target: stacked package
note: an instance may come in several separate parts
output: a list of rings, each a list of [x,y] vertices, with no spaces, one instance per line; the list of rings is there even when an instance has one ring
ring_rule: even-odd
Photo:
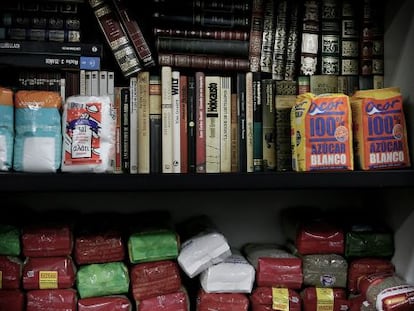
[[[20,231],[16,226],[1,224],[0,227],[0,310],[17,311],[23,311],[25,306],[24,305],[25,297],[21,287],[22,268],[23,264],[19,256],[21,252],[20,237]]]
[[[13,92],[11,89],[0,87],[0,171],[8,171],[12,168],[14,135],[14,117],[13,96]]]
[[[27,292],[26,311],[77,311],[77,291],[73,288],[75,281],[76,269],[71,257],[73,245],[73,235],[70,226],[65,224],[41,224],[37,225],[25,226],[22,231],[22,252],[25,257],[22,281],[23,287]]]
[[[128,240],[128,252],[131,265],[130,270],[130,277],[133,297],[138,311],[156,311],[158,310],[169,311],[181,310],[188,311],[190,306],[187,292],[181,281],[180,271],[177,260],[179,249],[179,239],[178,235],[172,227],[170,223],[170,214],[159,211],[151,213],[142,213],[136,216],[137,220]]]
[[[280,310],[301,311],[302,300],[300,296],[297,291],[290,289],[286,288],[268,287],[256,287],[250,296],[250,302],[252,311],[263,311]]]
[[[132,304],[127,296],[129,289],[129,272],[124,261],[126,256],[125,245],[123,240],[121,231],[116,228],[114,224],[111,228],[103,224],[102,220],[100,220],[101,226],[97,227],[93,227],[89,224],[93,223],[85,217],[84,221],[90,225],[83,227],[77,231],[74,248],[74,257],[79,268],[77,274],[77,286],[80,298],[78,301],[78,311],[109,311],[113,310],[122,311],[128,311],[132,310]]]

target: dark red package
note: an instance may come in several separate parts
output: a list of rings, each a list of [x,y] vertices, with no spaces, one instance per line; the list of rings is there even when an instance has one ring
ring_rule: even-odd
[[[380,272],[387,272],[392,273],[395,271],[395,267],[393,263],[388,259],[376,258],[359,258],[351,261],[349,265],[348,278],[348,289],[350,293],[358,293],[358,286],[360,281],[364,275],[374,274]]]
[[[377,297],[376,304],[377,310],[392,311],[414,311],[414,286],[406,284],[398,286],[388,288],[382,291]]]
[[[24,256],[29,257],[39,257],[62,256],[67,256],[72,254],[73,242],[72,232],[69,226],[65,225],[57,226],[33,226],[35,225],[23,228],[22,233],[22,251]]]
[[[109,231],[102,233],[93,233],[80,235],[75,238],[74,253],[74,259],[78,265],[97,263],[101,263],[123,261],[125,257],[125,246],[120,233],[115,231]]]
[[[27,302],[26,311],[77,311],[77,295],[75,289],[49,289],[47,290],[31,290],[27,292]]]
[[[296,247],[300,255],[315,254],[330,254],[330,253],[343,255],[345,250],[344,245],[344,234],[342,229],[335,225],[327,222],[309,222],[311,223],[302,224],[296,237]]]
[[[136,301],[137,306],[137,310],[142,311],[189,311],[190,306],[188,296],[185,290],[181,289],[181,290],[174,293],[171,293],[164,295],[157,296],[145,299],[140,301]]]
[[[301,298],[299,294],[295,290],[286,288],[259,287],[256,287],[252,292],[249,298],[252,310],[253,311],[278,310],[301,311]],[[289,304],[288,306],[284,305],[287,300],[288,298]],[[275,308],[272,308],[273,304],[275,304]],[[276,307],[279,305],[281,307]]]
[[[130,280],[132,287],[132,293],[135,300],[141,300],[156,296],[162,295],[179,291],[181,287],[181,282],[180,271],[178,265],[175,261],[166,260],[162,261],[157,261],[137,264],[131,267],[130,272]]]
[[[1,289],[0,292],[0,311],[23,311],[25,307],[25,297],[23,292],[19,290],[15,289],[9,290],[5,289]]]
[[[197,311],[208,311],[212,310],[229,311],[247,311],[249,307],[249,299],[247,295],[243,293],[207,293],[203,290],[199,290],[196,301],[197,307]]]
[[[321,306],[333,311],[344,311],[349,310],[350,305],[349,301],[346,296],[346,291],[342,288],[326,288],[306,287],[301,293],[302,298],[303,302],[303,311],[316,311],[321,309]]]
[[[78,300],[78,311],[132,311],[132,305],[129,299],[125,296],[119,296],[109,296],[95,297],[83,298]]]
[[[258,286],[269,287],[285,287],[293,289],[299,289],[302,287],[303,281],[302,260],[299,258],[282,258],[262,257],[258,259],[258,263],[256,273],[256,281]]]
[[[366,301],[366,297],[363,295],[359,294],[357,295],[353,295],[348,298],[349,301],[350,311],[361,311],[361,307],[364,302]]]
[[[0,255],[0,289],[19,289],[21,280],[23,263],[18,257]]]
[[[368,289],[372,286],[374,285],[374,286],[382,283],[385,279],[390,278],[394,276],[394,272],[379,272],[377,273],[376,273],[365,275],[361,278],[358,284],[358,290],[362,295],[367,296]],[[402,279],[401,281],[398,285],[403,284],[403,283]],[[397,284],[392,283],[394,284],[391,285],[397,285]]]
[[[72,287],[74,285],[76,273],[74,264],[70,256],[64,257],[27,257],[23,267],[23,288],[27,290],[32,289],[63,289]]]

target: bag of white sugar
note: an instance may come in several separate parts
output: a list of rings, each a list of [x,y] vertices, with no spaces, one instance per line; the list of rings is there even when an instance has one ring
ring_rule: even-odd
[[[13,92],[11,89],[0,87],[0,171],[7,171],[12,168],[12,164],[14,133],[14,117],[13,96]]]
[[[59,93],[50,91],[26,90],[20,90],[15,93],[14,103],[15,109],[15,135],[13,161],[13,167],[15,171],[34,172],[54,172],[58,170],[61,163],[61,146],[62,142],[61,127],[61,116],[60,112],[61,104],[61,98]]]
[[[365,170],[387,169],[402,168],[410,167],[410,162],[405,118],[403,108],[403,100],[399,88],[393,87],[380,89],[364,90],[356,91],[351,98],[351,102],[354,124],[354,146],[356,163],[360,169]]]
[[[336,93],[315,95],[311,93],[305,93],[297,96],[295,105],[291,111],[291,124],[292,166],[294,171],[304,171],[327,170],[331,171],[348,170],[353,170],[354,166],[353,158],[352,135],[352,114],[348,95]]]
[[[115,141],[116,119],[110,100],[109,96],[87,96],[77,95],[68,97],[63,105],[62,128],[63,137],[62,164],[61,168],[63,172],[89,172],[96,173],[113,172],[113,162],[115,150]]]

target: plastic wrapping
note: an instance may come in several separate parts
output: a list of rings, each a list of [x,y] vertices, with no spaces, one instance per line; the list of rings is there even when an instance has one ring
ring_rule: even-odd
[[[21,281],[23,264],[20,258],[16,257],[0,255],[0,289],[20,289]]]
[[[26,311],[77,311],[77,297],[75,289],[47,289],[45,290],[31,290],[27,292],[27,304]]]
[[[25,309],[25,294],[20,290],[16,289],[12,290],[11,290],[4,289],[0,290],[0,310],[9,311],[24,311]]]
[[[256,281],[258,286],[267,287],[284,287],[294,289],[301,289],[303,282],[303,276],[302,259],[298,258],[276,258],[260,257],[258,263],[258,267],[256,271]]]
[[[13,155],[14,133],[14,115],[13,96],[13,92],[11,89],[0,87],[0,171],[8,171],[12,168],[13,162]]]
[[[295,258],[297,257],[287,251],[288,250],[283,249],[280,245],[271,243],[248,243],[243,246],[243,252],[245,255],[247,260],[253,265],[256,270],[258,265],[258,260],[260,257],[281,258]]]
[[[252,311],[282,310],[297,311],[301,311],[302,300],[298,292],[292,289],[284,288],[260,287],[256,287],[253,291],[249,298]]]
[[[130,301],[126,296],[120,295],[113,295],[115,296],[92,297],[79,299],[77,304],[78,308],[77,311],[132,311],[132,305]]]
[[[202,290],[198,292],[196,303],[196,311],[208,311],[212,310],[229,311],[247,311],[249,307],[249,300],[247,295],[242,293],[207,293]]]
[[[303,256],[303,284],[307,286],[324,287],[337,287],[346,288],[347,284],[348,264],[345,258],[340,255],[334,254],[318,254],[316,255],[307,255]]]
[[[20,229],[12,225],[0,224],[0,254],[3,255],[15,256],[19,256],[21,252],[21,245],[20,236],[21,234]]]
[[[303,311],[315,311],[323,309],[324,310],[341,311],[348,310],[350,306],[349,300],[347,298],[345,289],[339,288],[324,288],[310,287],[306,287],[301,293],[302,298],[303,302]]]
[[[176,292],[144,299],[140,301],[136,301],[136,311],[190,311],[190,305],[188,297],[186,290],[183,288]]]

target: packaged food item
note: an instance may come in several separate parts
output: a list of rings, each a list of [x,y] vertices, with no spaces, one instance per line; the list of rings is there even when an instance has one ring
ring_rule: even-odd
[[[14,132],[14,116],[13,97],[13,93],[11,89],[0,87],[0,171],[7,171],[12,168],[13,156]]]

